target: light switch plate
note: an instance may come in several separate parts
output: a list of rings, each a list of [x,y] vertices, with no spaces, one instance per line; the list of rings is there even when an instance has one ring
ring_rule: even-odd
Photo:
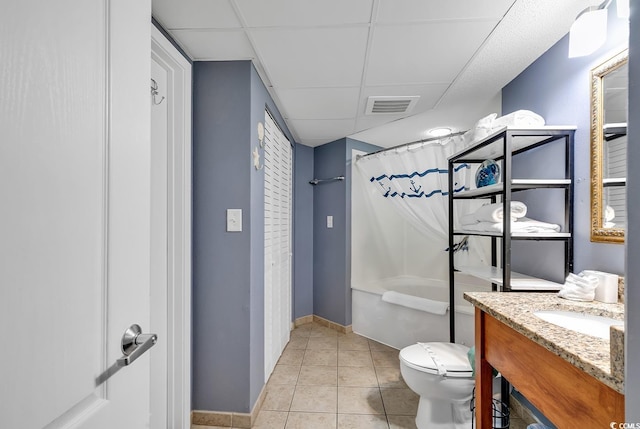
[[[327,228],[333,228],[333,216],[327,216]]]
[[[227,232],[242,232],[242,209],[227,209]]]

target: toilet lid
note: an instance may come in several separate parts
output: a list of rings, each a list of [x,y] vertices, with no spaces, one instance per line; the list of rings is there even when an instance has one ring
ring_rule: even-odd
[[[469,348],[463,345],[451,343],[432,342],[430,343],[419,343],[403,348],[400,353],[400,359],[414,369],[442,375],[462,377],[472,377],[472,370],[467,355]]]

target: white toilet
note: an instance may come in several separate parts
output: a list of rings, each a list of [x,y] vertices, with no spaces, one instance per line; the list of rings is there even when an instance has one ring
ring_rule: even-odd
[[[467,355],[469,348],[459,344],[436,342],[415,344],[404,348],[400,352],[400,365],[401,373],[408,387],[420,396],[419,405],[416,420],[417,429],[471,429],[471,419],[470,402],[473,393],[474,379]]]

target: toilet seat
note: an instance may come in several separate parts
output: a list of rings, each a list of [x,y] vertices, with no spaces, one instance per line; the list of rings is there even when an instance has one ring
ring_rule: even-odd
[[[430,374],[449,377],[468,378],[473,377],[473,372],[468,360],[467,353],[469,348],[460,344],[436,342],[429,343],[419,343],[403,348],[400,352],[400,359],[404,364],[413,369]]]

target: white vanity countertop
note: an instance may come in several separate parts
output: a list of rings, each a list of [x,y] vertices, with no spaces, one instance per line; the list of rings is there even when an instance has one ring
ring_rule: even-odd
[[[617,328],[612,341],[586,335],[546,322],[533,314],[541,310],[559,310],[576,312],[624,320],[624,304],[607,304],[596,301],[590,302],[578,302],[559,298],[555,293],[499,292],[469,292],[464,294],[464,298],[478,308],[585,372],[589,374],[618,392],[624,394],[623,361],[624,357],[623,340],[623,331]]]

